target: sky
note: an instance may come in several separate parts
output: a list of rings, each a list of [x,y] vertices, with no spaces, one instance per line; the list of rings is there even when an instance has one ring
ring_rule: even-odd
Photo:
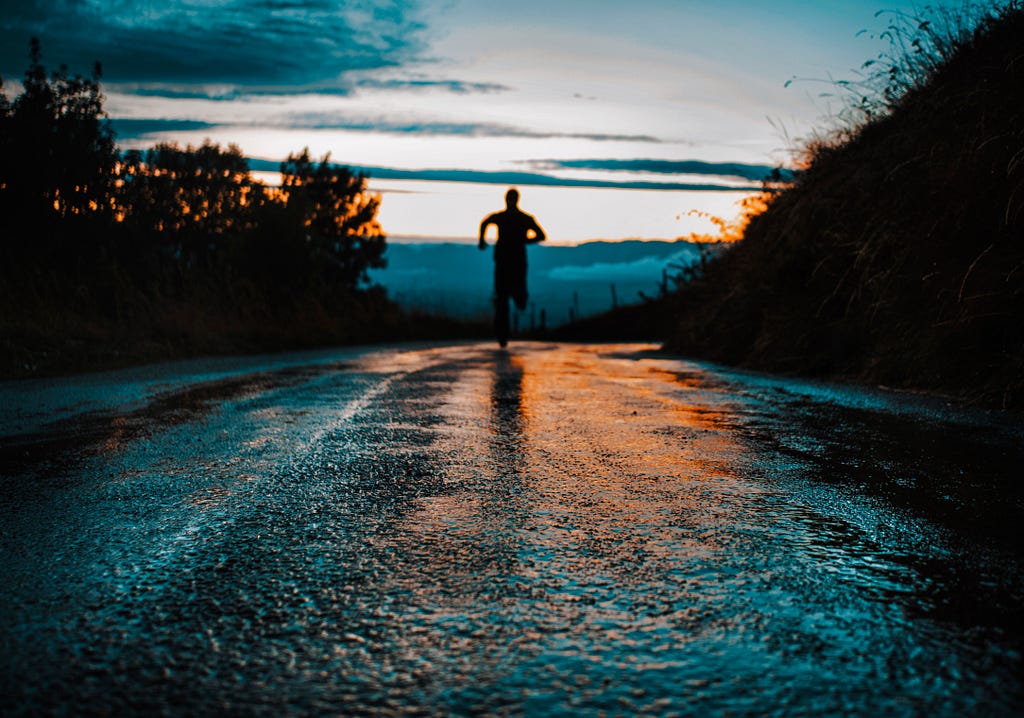
[[[838,106],[829,79],[846,79],[886,47],[879,35],[888,22],[878,11],[914,12],[914,3],[883,0],[832,0],[828,2],[720,0],[526,0],[502,3],[483,0],[0,0],[0,73],[11,96],[27,65],[29,38],[40,37],[46,67],[67,64],[72,73],[88,74],[96,61],[102,62],[105,105],[122,148],[149,147],[158,142],[238,144],[267,182],[276,180],[272,168],[289,154],[307,146],[313,156],[368,170],[372,189],[383,194],[379,220],[392,238],[472,238],[485,213],[502,208],[505,188],[519,186],[523,209],[537,216],[553,242],[632,238],[667,239],[714,230],[706,215],[733,219],[739,202],[772,167],[792,164],[792,148],[813,129],[826,127]]]

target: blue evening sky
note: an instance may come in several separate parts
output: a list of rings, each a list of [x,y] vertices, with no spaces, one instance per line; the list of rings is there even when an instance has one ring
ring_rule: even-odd
[[[103,62],[106,106],[123,147],[146,147],[160,141],[237,143],[248,157],[276,162],[304,147],[341,163],[378,169],[372,186],[385,194],[380,219],[390,235],[469,237],[483,213],[499,207],[506,183],[521,185],[524,208],[536,214],[556,241],[630,237],[669,238],[711,228],[699,214],[735,215],[735,203],[768,167],[788,162],[791,141],[823,126],[836,101],[820,97],[831,89],[826,78],[847,78],[886,46],[876,35],[887,25],[879,10],[914,12],[913,3],[861,0],[751,2],[739,0],[635,0],[630,3],[576,0],[500,2],[477,0],[0,0],[0,73],[10,96],[26,66],[29,37],[41,37],[45,64],[87,74],[96,60]]]

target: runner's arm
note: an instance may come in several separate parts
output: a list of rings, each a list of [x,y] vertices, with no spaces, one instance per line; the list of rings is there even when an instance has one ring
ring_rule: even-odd
[[[487,216],[481,223],[479,230],[479,237],[478,246],[481,250],[485,249],[487,245],[485,239],[486,230],[488,226],[495,223],[493,218],[494,214]]]
[[[533,217],[530,217],[531,224],[528,228],[528,232],[531,229],[534,233],[534,237],[526,239],[528,243],[535,243],[544,241],[546,239],[546,235],[544,231]]]

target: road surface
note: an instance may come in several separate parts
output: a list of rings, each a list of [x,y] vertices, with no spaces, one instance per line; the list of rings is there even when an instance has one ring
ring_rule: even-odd
[[[1022,573],[1024,421],[951,408],[939,400],[747,374],[655,354],[652,346],[521,344],[503,352],[488,344],[391,347],[173,364],[77,377],[0,384],[0,663],[0,711],[5,714],[218,715],[1020,715],[1024,709],[1024,577]]]

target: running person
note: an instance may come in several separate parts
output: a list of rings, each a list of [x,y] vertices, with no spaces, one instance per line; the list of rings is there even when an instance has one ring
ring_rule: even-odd
[[[492,224],[497,227],[498,235],[494,250],[495,272],[495,306],[494,325],[496,336],[501,347],[506,347],[509,335],[509,299],[513,300],[519,310],[525,309],[528,297],[526,283],[526,244],[544,241],[547,236],[532,216],[523,212],[518,208],[519,192],[513,188],[506,192],[506,210],[488,215],[481,223],[479,233],[479,249],[487,248],[485,237],[487,227]]]

